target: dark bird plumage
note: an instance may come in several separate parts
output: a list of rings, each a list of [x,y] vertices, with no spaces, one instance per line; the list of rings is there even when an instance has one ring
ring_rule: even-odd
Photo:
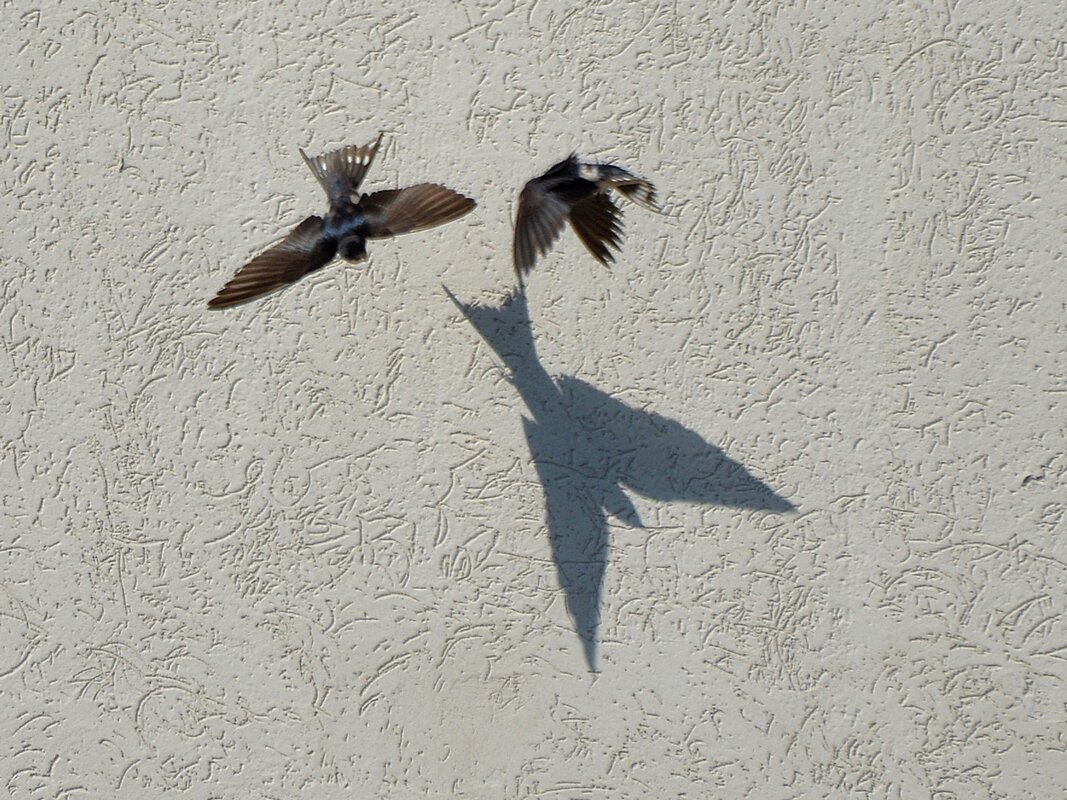
[[[575,153],[526,184],[519,197],[513,251],[515,268],[520,278],[530,271],[538,258],[548,252],[559,236],[565,221],[569,221],[578,237],[597,260],[606,266],[615,259],[611,250],[620,250],[622,238],[621,212],[608,194],[613,190],[630,200],[652,210],[658,210],[655,199],[655,189],[652,184],[615,165],[582,163]]]
[[[405,188],[360,194],[359,188],[374,160],[382,139],[380,134],[376,141],[361,147],[352,146],[311,158],[301,149],[301,155],[328,195],[329,209],[325,217],[311,216],[302,221],[280,242],[258,255],[240,269],[208,304],[209,309],[226,308],[252,300],[292,283],[324,266],[338,256],[351,263],[366,259],[366,240],[423,230],[457,219],[475,207],[475,201],[437,184],[420,184]]]

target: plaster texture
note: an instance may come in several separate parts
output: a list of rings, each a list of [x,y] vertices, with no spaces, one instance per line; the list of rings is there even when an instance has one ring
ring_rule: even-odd
[[[36,4],[3,6],[0,322],[0,794],[14,798],[412,798],[1055,798],[1067,796],[1067,280],[1067,12],[1062,2],[439,2],[306,2]],[[325,201],[298,154],[369,141],[385,131],[369,190],[436,180],[479,199],[475,213],[438,230],[375,243],[362,267],[335,266],[258,304],[214,314],[204,304],[238,267]],[[570,232],[531,276],[525,297],[511,297],[511,220],[521,184],[572,150],[625,165],[660,187],[665,214],[627,207],[625,250],[612,271],[597,266]]]

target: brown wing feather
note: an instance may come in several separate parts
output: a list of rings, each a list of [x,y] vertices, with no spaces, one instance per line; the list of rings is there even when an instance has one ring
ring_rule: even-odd
[[[516,218],[513,251],[515,269],[520,277],[530,272],[538,258],[548,252],[559,236],[569,209],[565,200],[546,190],[539,179],[529,181],[520,194]]]
[[[600,164],[591,166],[597,174],[596,181],[601,188],[609,188],[617,190],[629,200],[653,211],[660,211],[656,199],[656,190],[652,183],[635,175],[626,169],[614,164]]]
[[[630,200],[650,210],[659,212],[660,208],[657,201],[655,187],[649,182],[642,179],[634,179],[633,181],[616,183],[613,187]]]
[[[474,200],[445,187],[435,184],[421,184],[395,190],[386,190],[363,196],[360,203],[366,213],[371,230],[368,238],[380,238],[428,229],[455,220],[472,210],[477,205]]]
[[[597,193],[575,204],[570,215],[570,222],[577,235],[597,260],[606,266],[615,260],[609,248],[620,250],[622,238],[622,224],[620,211],[606,194]]]
[[[208,304],[211,309],[227,308],[259,297],[287,285],[324,266],[332,259],[336,251],[336,244],[322,239],[323,219],[317,216],[311,216],[303,221],[280,242],[257,256],[240,269]]]

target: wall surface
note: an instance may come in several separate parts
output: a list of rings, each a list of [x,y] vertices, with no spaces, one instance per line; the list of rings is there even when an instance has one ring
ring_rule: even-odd
[[[20,798],[404,798],[1053,798],[1067,796],[1067,236],[1067,12],[1062,2],[708,2],[704,0],[378,3],[270,0],[215,9],[199,3],[8,3],[0,12],[2,111],[0,318],[0,794]],[[364,266],[335,265],[259,303],[210,313],[204,303],[244,262],[325,202],[300,156],[386,133],[369,189],[437,180],[480,200],[475,212],[440,229],[374,243]],[[657,183],[665,213],[627,207],[625,250],[610,272],[596,264],[569,230],[516,295],[510,245],[516,195],[525,181],[571,151],[623,164]]]

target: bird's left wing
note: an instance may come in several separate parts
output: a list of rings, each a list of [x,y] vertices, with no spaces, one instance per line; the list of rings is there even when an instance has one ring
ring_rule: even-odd
[[[571,204],[559,191],[550,191],[557,186],[559,181],[542,176],[528,181],[519,196],[513,243],[513,257],[515,269],[520,278],[530,272],[538,258],[548,252],[560,235],[564,222],[571,210]],[[576,160],[573,154],[568,160],[554,166],[548,173],[558,172]]]
[[[369,229],[367,236],[371,238],[382,238],[426,229],[452,221],[471,211],[477,205],[474,200],[440,185],[427,183],[396,190],[385,190],[366,195],[359,202],[367,218]]]
[[[282,241],[258,255],[240,269],[208,304],[211,309],[227,308],[252,300],[285,286],[326,265],[335,255],[337,246],[335,241],[322,237],[324,222],[321,217],[311,215],[290,232]]]

